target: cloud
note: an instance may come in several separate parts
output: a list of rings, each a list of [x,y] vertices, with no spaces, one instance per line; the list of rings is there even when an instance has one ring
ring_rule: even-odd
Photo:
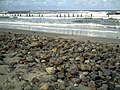
[[[0,10],[18,10],[22,9],[20,10],[30,9],[28,10],[33,9],[80,9],[78,10],[83,9],[120,9],[120,0],[88,0],[90,1],[86,0],[0,0]]]

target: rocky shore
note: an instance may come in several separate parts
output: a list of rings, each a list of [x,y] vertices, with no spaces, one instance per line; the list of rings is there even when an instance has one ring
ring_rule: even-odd
[[[0,36],[0,90],[120,90],[120,45],[116,43],[105,43],[86,41],[77,41],[73,39],[57,38],[43,36],[41,37],[37,35],[18,34],[8,33],[1,33]]]

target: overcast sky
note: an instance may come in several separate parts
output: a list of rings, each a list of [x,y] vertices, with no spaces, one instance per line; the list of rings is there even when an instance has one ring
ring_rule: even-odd
[[[7,10],[13,10],[11,11],[16,10],[14,11],[21,10],[94,10],[98,9],[103,10],[112,10],[110,9],[115,10],[120,10],[120,0],[0,0],[0,11]]]

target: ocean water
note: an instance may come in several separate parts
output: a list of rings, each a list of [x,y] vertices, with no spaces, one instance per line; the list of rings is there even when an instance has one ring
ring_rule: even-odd
[[[23,12],[25,13],[18,11],[20,12],[7,12],[8,15],[9,13],[9,19],[8,17],[0,18],[0,28],[13,28],[27,30],[45,32],[66,34],[83,36],[99,37],[116,38],[120,39],[120,15],[116,15],[112,14],[108,15],[108,13],[112,13],[117,12],[119,11],[35,11]],[[19,15],[21,14],[21,16],[16,16],[14,17],[12,16],[16,14],[16,15],[20,14]],[[31,16],[28,16],[29,15]]]

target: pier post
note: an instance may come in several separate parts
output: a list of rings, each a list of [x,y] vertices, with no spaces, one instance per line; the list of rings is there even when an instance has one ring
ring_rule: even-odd
[[[74,13],[73,16],[74,18]]]
[[[91,18],[93,16],[91,13]]]
[[[68,17],[70,17],[70,14],[68,14]]]
[[[40,16],[43,17],[43,14]]]
[[[61,18],[61,13],[60,16]]]
[[[82,13],[81,16],[82,18]]]

